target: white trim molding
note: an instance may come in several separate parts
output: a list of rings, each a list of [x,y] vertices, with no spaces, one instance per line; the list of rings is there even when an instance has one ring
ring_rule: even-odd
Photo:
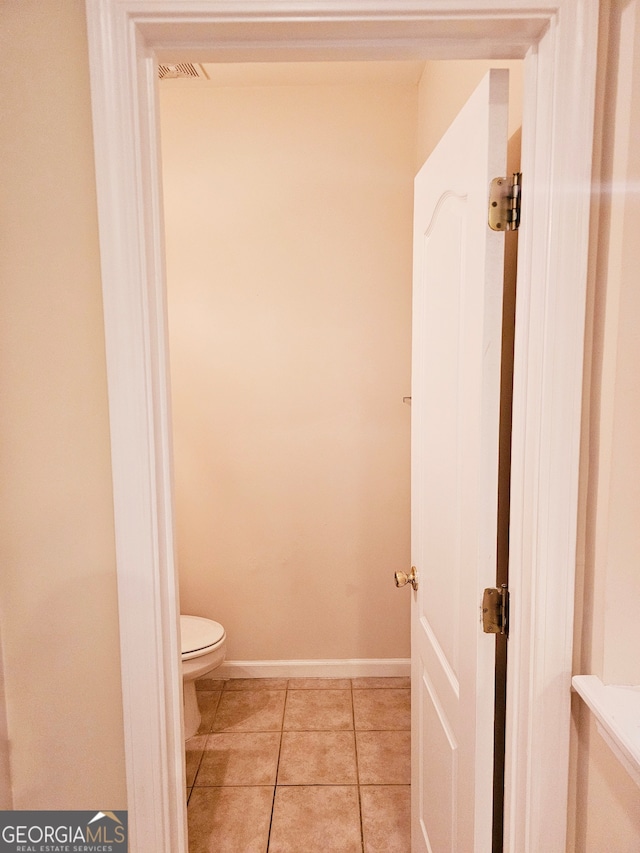
[[[156,69],[158,59],[238,60],[524,58],[523,211],[518,269],[512,463],[511,581],[512,611],[508,682],[505,849],[514,853],[563,853],[565,841],[578,468],[598,4],[581,0],[86,0],[88,26],[111,429],[126,759],[131,853],[186,853],[181,682],[172,519],[171,457]]]
[[[606,685],[595,675],[577,675],[572,678],[572,685],[595,716],[598,730],[616,757],[625,768],[636,784],[640,787],[640,685]]]
[[[346,678],[371,677],[410,677],[410,659],[334,659],[327,660],[315,659],[313,660],[274,660],[252,661],[226,661],[222,666],[215,670],[214,677],[237,678]]]

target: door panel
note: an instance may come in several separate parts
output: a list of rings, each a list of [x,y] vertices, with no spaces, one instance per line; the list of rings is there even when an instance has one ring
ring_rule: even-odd
[[[457,785],[457,742],[448,721],[450,717],[439,704],[436,692],[423,671],[419,700],[421,708],[422,731],[421,736],[423,753],[421,757],[425,772],[421,821],[429,830],[429,841],[432,850],[445,850],[449,839],[454,836],[456,830],[453,821],[455,814],[455,793]],[[438,775],[429,772],[430,764],[429,751],[434,749],[445,758],[440,766]]]
[[[484,587],[496,585],[496,558],[500,376],[504,234],[490,231],[486,222],[490,179],[506,171],[508,71],[490,71],[419,172],[415,186],[412,418],[412,561],[418,570],[419,585],[412,602],[412,853],[452,851],[485,853],[491,849],[494,685],[494,637],[482,633],[480,606]]]

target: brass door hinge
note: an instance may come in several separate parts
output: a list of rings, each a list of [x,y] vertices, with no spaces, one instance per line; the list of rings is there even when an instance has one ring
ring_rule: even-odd
[[[489,203],[489,225],[492,230],[499,231],[511,231],[519,229],[521,214],[521,202],[522,174],[518,172],[513,174],[512,178],[504,177],[495,178],[491,181]]]
[[[485,633],[490,633],[508,635],[509,592],[506,583],[499,588],[488,588],[484,590],[482,605],[482,615],[483,629]]]

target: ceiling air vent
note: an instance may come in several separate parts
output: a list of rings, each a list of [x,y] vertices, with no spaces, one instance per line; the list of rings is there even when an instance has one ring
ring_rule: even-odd
[[[198,79],[208,79],[201,65],[195,65],[191,63],[177,63],[175,64],[159,64],[158,69],[158,73],[159,79],[191,78]]]

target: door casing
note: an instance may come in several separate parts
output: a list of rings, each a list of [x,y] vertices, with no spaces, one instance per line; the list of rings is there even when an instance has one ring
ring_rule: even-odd
[[[561,853],[565,850],[578,476],[598,12],[598,3],[579,0],[167,0],[86,0],[101,251],[112,457],[130,843],[135,853],[187,853],[177,586],[173,540],[170,417],[156,67],[159,60],[235,61],[525,58],[522,165],[524,194],[519,246],[513,416],[510,555],[511,627],[509,658],[505,798],[505,851]]]

